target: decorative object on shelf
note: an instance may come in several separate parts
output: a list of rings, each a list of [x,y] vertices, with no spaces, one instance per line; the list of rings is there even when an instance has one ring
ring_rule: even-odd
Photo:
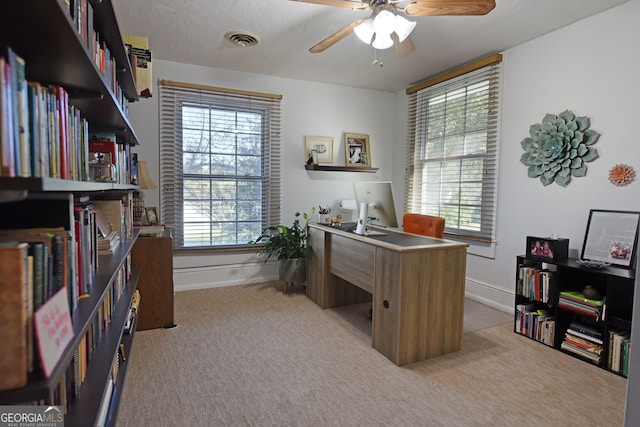
[[[146,207],[145,210],[147,222],[149,224],[159,224],[160,222],[159,216],[158,212],[157,207]]]
[[[265,262],[274,257],[280,262],[279,271],[279,278],[286,283],[283,292],[286,294],[288,283],[303,282],[306,280],[306,268],[305,259],[312,254],[312,249],[308,242],[308,223],[315,211],[315,207],[311,209],[311,214],[296,212],[294,221],[291,227],[280,224],[267,227],[263,229],[260,236],[255,240],[249,242],[249,244],[262,244],[259,253],[266,254]],[[301,224],[299,218],[301,214],[306,223]]]
[[[313,159],[313,164],[324,163],[329,163],[333,162],[333,137],[309,136],[305,136],[305,159],[312,158],[312,150],[315,150],[318,159]]]
[[[545,262],[555,262],[567,259],[568,253],[569,239],[564,238],[542,237],[527,236],[526,241],[526,254],[527,258],[533,259]]]
[[[582,292],[583,296],[588,299],[595,300],[601,300],[602,298],[600,293],[597,288],[592,285],[587,284],[584,288]]]
[[[91,180],[99,182],[116,182],[116,166],[108,160],[110,157],[109,153],[95,152],[93,160],[90,161],[89,166],[90,173],[89,176]]]
[[[610,169],[608,176],[609,181],[616,186],[625,186],[629,184],[634,180],[635,176],[635,171],[633,167],[629,165],[625,164],[617,164]]]
[[[640,222],[640,212],[604,210],[591,209],[589,216],[582,251],[580,258],[584,261],[609,263],[616,266],[626,268],[634,268],[637,249],[638,229]]]
[[[140,191],[135,191],[133,197],[133,225],[139,225],[143,223],[143,218],[146,222],[146,212],[144,206],[144,193]],[[137,175],[137,180],[141,190],[153,189],[158,188],[151,178],[147,168],[146,161],[140,159],[137,163],[138,174]]]
[[[589,130],[590,122],[588,117],[575,117],[571,111],[567,110],[558,115],[548,114],[543,118],[542,123],[535,124],[530,127],[530,137],[525,138],[521,143],[525,152],[521,157],[520,161],[528,167],[528,176],[533,178],[538,176],[544,187],[554,182],[564,187],[568,185],[572,176],[581,177],[586,175],[587,169],[585,162],[591,162],[599,157],[598,152],[592,145],[596,143],[600,135],[597,131]]]
[[[611,263],[599,261],[587,260],[576,260],[577,263],[587,268],[594,269],[603,269],[610,266],[612,264]]]
[[[346,167],[364,167],[368,168],[371,167],[371,159],[369,139],[369,135],[363,134],[357,134],[345,133],[344,139],[345,147]]]
[[[320,206],[318,207],[319,221],[317,222],[326,224],[330,223],[331,219],[330,215],[332,211],[332,210],[329,206],[325,207]]]

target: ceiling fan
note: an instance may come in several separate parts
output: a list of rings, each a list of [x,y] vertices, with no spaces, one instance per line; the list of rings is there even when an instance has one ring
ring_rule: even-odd
[[[302,2],[358,10],[373,10],[369,18],[358,19],[335,32],[309,49],[312,54],[322,52],[353,32],[364,42],[378,49],[394,48],[394,52],[398,57],[407,56],[416,49],[409,35],[416,23],[392,12],[400,12],[410,16],[450,16],[485,15],[495,8],[495,0],[350,0],[291,0]]]

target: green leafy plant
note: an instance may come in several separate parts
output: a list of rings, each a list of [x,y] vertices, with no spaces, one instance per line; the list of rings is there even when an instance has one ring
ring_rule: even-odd
[[[310,216],[306,213],[296,212],[294,221],[291,227],[282,224],[269,226],[263,229],[260,236],[256,240],[248,242],[251,244],[262,244],[259,253],[267,255],[265,262],[273,257],[278,260],[287,259],[298,259],[299,264],[305,258],[311,255],[312,250],[308,243],[308,223]],[[300,215],[306,221],[303,225],[300,221]],[[315,208],[313,208],[311,213],[315,212]]]

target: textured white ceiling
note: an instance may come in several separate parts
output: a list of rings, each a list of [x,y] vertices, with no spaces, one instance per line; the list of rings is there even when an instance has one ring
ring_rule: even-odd
[[[622,3],[629,0],[496,0],[496,8],[486,16],[454,17],[410,17],[418,23],[411,35],[417,51],[407,57],[396,58],[391,50],[375,51],[351,34],[322,53],[308,53],[310,47],[354,20],[368,17],[370,12],[282,0],[112,0],[122,32],[148,37],[154,58],[199,65],[305,80],[392,91],[401,90],[426,78],[486,55],[504,50]],[[223,35],[229,31],[248,31],[259,36],[262,42],[255,47],[241,48],[225,40]],[[550,45],[550,63],[560,66],[569,65],[571,55],[565,51],[554,54]],[[376,57],[384,63],[383,67],[372,64]]]

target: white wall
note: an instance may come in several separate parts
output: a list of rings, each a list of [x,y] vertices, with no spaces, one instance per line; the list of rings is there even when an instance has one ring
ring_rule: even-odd
[[[283,192],[282,209],[285,223],[292,223],[296,211],[311,213],[311,207],[331,205],[336,209],[341,199],[354,199],[351,181],[391,180],[394,140],[394,93],[360,89],[216,69],[154,59],[154,78],[279,94],[283,94],[282,169]],[[260,282],[277,278],[277,271],[272,262],[266,265],[252,253],[239,254],[174,256],[175,289],[179,290]],[[304,169],[305,135],[333,137],[333,164],[345,166],[345,158],[343,136],[344,132],[369,134],[372,156],[372,166],[381,169],[375,173],[335,172],[308,171]],[[153,179],[159,184],[158,112],[158,93],[152,97],[130,105],[130,119],[141,140],[141,146],[136,149],[141,159],[147,161]],[[145,191],[145,205],[159,206],[159,189]]]
[[[640,210],[638,182],[626,187],[614,187],[607,179],[609,168],[618,163],[629,163],[640,173],[640,144],[634,140],[640,87],[636,82],[640,72],[637,43],[640,35],[634,20],[640,15],[640,0],[635,0],[504,52],[504,66],[497,234],[495,259],[469,255],[467,267],[467,292],[474,298],[507,311],[512,309],[516,255],[523,253],[526,235],[548,236],[553,233],[569,239],[573,257],[580,251],[590,208]],[[342,198],[352,198],[351,180],[393,180],[398,214],[402,212],[406,131],[406,94],[402,91],[394,94],[174,63],[156,60],[153,65],[155,78],[283,94],[283,210],[290,221],[295,210],[308,211],[312,206],[334,204]],[[565,189],[555,184],[545,187],[537,180],[527,177],[527,168],[519,161],[522,151],[520,141],[527,137],[530,125],[540,122],[546,113],[558,114],[566,109],[591,118],[591,128],[602,134],[596,146],[601,157],[588,165],[587,177],[575,178]],[[176,257],[176,289],[256,282],[275,277],[275,268],[261,264],[254,254]],[[344,165],[343,132],[366,133],[371,137],[373,167],[381,168],[376,174],[306,171],[303,167],[304,135],[330,136],[334,138],[334,163]],[[140,156],[148,161],[153,178],[158,178],[157,92],[152,98],[131,105],[131,121],[142,141]],[[159,206],[157,190],[146,193],[145,204]]]
[[[554,233],[570,239],[571,256],[579,256],[590,209],[640,210],[640,176],[628,187],[615,187],[607,179],[611,167],[619,163],[631,164],[640,175],[640,142],[635,135],[639,114],[640,86],[637,82],[640,75],[640,60],[638,53],[640,1],[632,1],[504,52],[504,77],[500,148],[497,242],[495,260],[469,255],[467,267],[467,290],[491,302],[512,309],[515,272],[515,256],[524,253],[526,235],[548,236]],[[546,113],[558,114],[567,109],[577,115],[591,117],[591,128],[602,136],[595,145],[601,157],[588,164],[587,176],[573,179],[566,188],[553,183],[545,188],[538,179],[528,178],[527,169],[519,160],[523,152],[520,142],[528,135],[530,125],[541,122]]]

